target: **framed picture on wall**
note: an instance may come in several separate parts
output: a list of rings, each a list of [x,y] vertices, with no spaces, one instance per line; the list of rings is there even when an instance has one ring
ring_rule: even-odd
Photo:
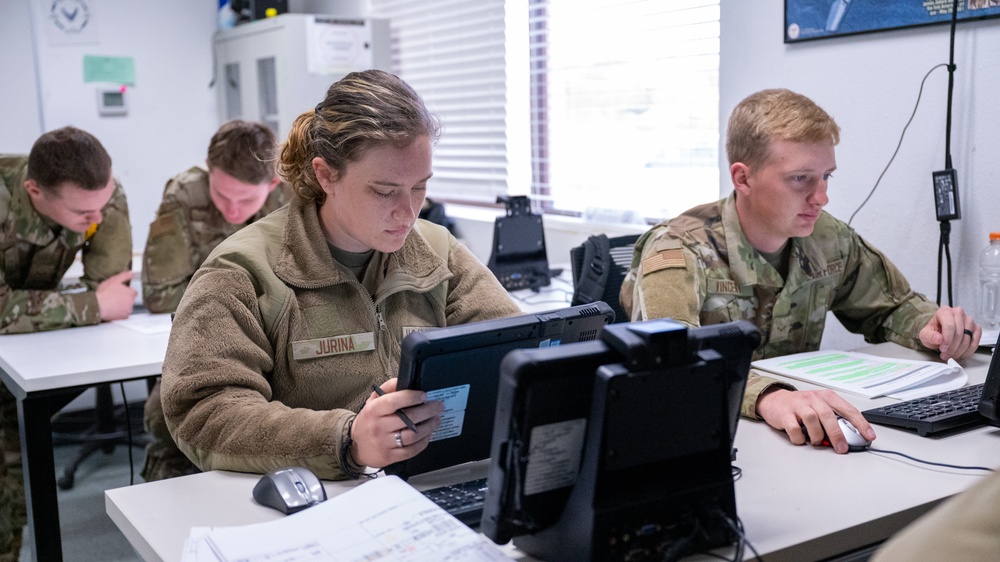
[[[902,28],[951,22],[951,12],[954,0],[785,0],[784,42],[789,43]],[[1000,18],[1000,0],[959,0],[958,20]]]

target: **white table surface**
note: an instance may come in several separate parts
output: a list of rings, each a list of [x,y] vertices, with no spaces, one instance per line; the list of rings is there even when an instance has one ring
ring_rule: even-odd
[[[981,471],[966,471],[927,466],[892,455],[868,452],[837,455],[831,449],[792,445],[785,436],[761,422],[742,420],[738,428],[736,465],[744,472],[736,484],[737,512],[755,549],[769,561],[818,559],[879,542],[948,497],[970,487],[985,474]],[[106,491],[106,510],[144,560],[178,562],[191,527],[241,525],[281,518],[282,514],[254,503],[250,493],[259,476],[218,471]],[[963,465],[1000,466],[1000,428],[983,427],[938,438],[919,437],[914,433],[875,425],[878,436],[872,447],[898,451],[928,460]],[[980,352],[965,363],[972,383],[983,381],[991,356]],[[925,356],[889,343],[858,350],[902,358],[929,359]],[[427,481],[417,487],[424,488],[481,475],[481,467],[460,467],[459,474],[439,476],[440,481]],[[862,410],[893,401],[889,399],[868,400],[860,397],[844,396]],[[324,482],[330,496],[354,487],[357,482]],[[504,551],[519,556],[510,544]],[[731,556],[731,549],[717,551]],[[697,559],[714,559],[702,554]]]
[[[0,378],[18,401],[22,457],[29,524],[32,528],[31,556],[33,560],[57,561],[62,559],[55,472],[52,447],[51,416],[70,400],[88,387],[100,384],[150,377],[160,374],[169,336],[169,315],[153,315],[143,312],[132,315],[132,322],[157,323],[165,326],[161,332],[149,334],[127,328],[119,323],[103,323],[99,325],[20,335],[6,335],[0,338]]]
[[[99,384],[160,373],[167,345],[168,332],[144,334],[123,326],[120,322],[108,322],[92,326],[27,334],[6,335],[0,338],[0,367],[17,389],[10,388],[17,395],[16,389],[28,393],[74,386]],[[132,314],[132,320],[152,319],[169,326],[169,314],[152,315],[147,312]]]

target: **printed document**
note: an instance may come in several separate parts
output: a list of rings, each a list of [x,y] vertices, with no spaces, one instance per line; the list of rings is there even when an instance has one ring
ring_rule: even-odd
[[[815,351],[754,361],[751,367],[841,391],[872,398],[887,396],[900,399],[909,399],[958,388],[966,384],[968,376],[959,364],[953,360],[946,363],[888,358],[855,352],[831,351]]]
[[[204,539],[220,562],[259,562],[279,560],[283,562],[327,561],[344,562],[378,561],[427,562],[495,562],[511,560],[491,542],[459,521],[398,477],[389,476],[373,479],[315,506],[277,520],[238,527],[214,528],[204,534]],[[189,543],[189,550],[198,548]],[[198,560],[212,560],[200,556]]]

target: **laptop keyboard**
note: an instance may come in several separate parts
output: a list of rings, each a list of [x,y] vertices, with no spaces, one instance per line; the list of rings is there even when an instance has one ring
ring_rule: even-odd
[[[977,412],[984,385],[978,384],[864,411],[863,415],[870,423],[914,429],[921,437],[969,424],[984,421],[983,417]]]
[[[487,487],[487,478],[482,478],[453,485],[444,486],[423,491],[423,494],[436,504],[471,528],[475,529],[479,527],[484,506]]]

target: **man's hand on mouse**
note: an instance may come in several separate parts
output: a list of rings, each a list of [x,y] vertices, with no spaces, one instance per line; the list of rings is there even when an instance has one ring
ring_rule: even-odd
[[[832,390],[798,391],[777,388],[761,396],[757,403],[757,412],[772,428],[785,431],[793,444],[800,445],[806,443],[806,436],[803,430],[803,426],[812,444],[819,447],[826,437],[837,453],[848,453],[848,443],[837,421],[838,415],[850,421],[864,437],[872,442],[876,437],[874,430],[857,409]]]
[[[352,428],[352,439],[351,456],[355,462],[364,466],[382,467],[411,458],[426,448],[431,434],[441,425],[440,415],[444,407],[441,401],[427,401],[426,392],[407,389],[396,391],[396,378],[380,385],[386,395],[380,396],[373,391],[355,419]],[[417,426],[417,432],[407,429],[396,410],[401,410]],[[400,438],[398,444],[396,438],[397,432]]]

